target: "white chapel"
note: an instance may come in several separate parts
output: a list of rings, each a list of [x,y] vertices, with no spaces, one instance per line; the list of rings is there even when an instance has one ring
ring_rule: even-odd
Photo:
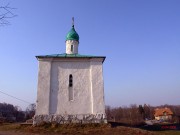
[[[66,53],[61,54],[45,55],[36,56],[39,64],[38,77],[37,103],[36,112],[32,123],[37,124],[41,122],[56,122],[61,124],[70,122],[77,123],[95,123],[106,122],[105,112],[104,93],[103,70],[103,63],[106,57],[102,56],[81,55],[78,50],[79,46],[79,36],[75,29],[73,20],[72,29],[67,33],[65,42],[66,48]]]

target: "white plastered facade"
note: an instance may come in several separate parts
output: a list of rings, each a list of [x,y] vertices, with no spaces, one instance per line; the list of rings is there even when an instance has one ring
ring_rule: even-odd
[[[78,49],[79,45],[78,41],[74,40],[67,40],[66,43],[66,54],[78,54]]]
[[[101,114],[105,115],[104,93],[103,74],[103,68],[102,64],[104,59],[102,58],[38,58],[39,64],[38,82],[37,105],[36,115],[77,115],[92,114],[96,115],[97,114]],[[69,100],[69,84],[68,86],[69,81],[69,77],[70,73],[73,77],[73,100]]]

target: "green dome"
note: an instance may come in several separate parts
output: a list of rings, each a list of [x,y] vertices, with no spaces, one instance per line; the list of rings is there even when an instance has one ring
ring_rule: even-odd
[[[79,36],[77,32],[75,30],[73,25],[71,29],[67,34],[66,36],[66,40],[74,40],[79,41]]]

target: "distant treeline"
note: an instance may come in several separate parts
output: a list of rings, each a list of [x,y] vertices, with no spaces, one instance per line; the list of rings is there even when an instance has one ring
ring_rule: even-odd
[[[144,124],[144,120],[147,119],[154,119],[154,110],[157,108],[163,108],[167,107],[170,108],[173,113],[173,119],[169,122],[173,122],[179,123],[180,113],[180,105],[170,105],[152,106],[148,105],[144,104],[145,105],[138,105],[134,104],[127,107],[123,106],[124,107],[114,107],[106,106],[106,110],[107,119],[108,121],[119,122],[124,124],[133,125],[139,125]],[[9,122],[22,122],[32,118],[34,116],[35,112],[35,108],[36,108],[35,104],[30,104],[26,109],[26,111],[22,111],[22,109],[21,108],[17,106],[13,106],[12,104],[2,103],[0,103],[0,122],[4,122],[2,121]]]
[[[30,104],[26,109],[26,111],[22,111],[22,109],[21,108],[17,106],[13,106],[12,104],[2,103],[0,103],[0,122],[22,122],[33,117],[35,113],[35,104]]]
[[[154,110],[157,108],[163,108],[167,107],[171,109],[173,113],[173,119],[169,122],[174,122],[179,123],[180,109],[180,105],[170,105],[152,106],[148,105],[144,104],[145,105],[138,105],[134,104],[127,107],[115,107],[115,108],[108,106],[106,106],[106,113],[108,121],[118,122],[130,125],[139,125],[143,124],[145,119],[153,120],[154,118]]]

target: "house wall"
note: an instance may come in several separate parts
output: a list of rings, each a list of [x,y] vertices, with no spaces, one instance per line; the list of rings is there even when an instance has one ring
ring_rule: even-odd
[[[61,62],[55,61],[57,62],[52,62],[51,80],[50,105],[50,114],[90,114],[91,112],[91,100],[90,87],[90,83],[89,62]],[[73,87],[72,87],[74,95],[73,101],[69,101],[69,75],[72,74],[73,78]]]
[[[105,114],[105,110],[104,97],[104,86],[103,75],[103,71],[102,62],[101,62],[97,60],[92,60],[90,63],[91,67],[90,65],[91,81],[90,79],[91,83],[92,99],[92,113],[97,114]]]
[[[39,68],[38,83],[38,87],[37,106],[36,115],[40,115],[44,114],[51,115],[64,115],[69,114],[67,115],[88,114],[105,114],[104,97],[103,73],[102,64],[102,59],[95,58],[93,59],[76,59],[78,60],[70,59],[66,60],[62,59],[54,59],[56,60],[48,59],[43,59],[39,60]],[[74,97],[73,101],[69,101],[69,75],[72,74],[73,78],[73,85]]]
[[[160,119],[165,120],[171,120],[172,118],[172,116],[171,115],[167,115],[165,116],[158,116],[154,118],[157,120],[162,120]]]
[[[39,65],[38,78],[38,83],[37,98],[36,115],[40,115],[41,113],[41,115],[45,114],[43,115],[49,114],[49,104],[50,88],[50,84],[51,68],[51,61],[49,60],[45,60],[47,61],[39,61]]]

